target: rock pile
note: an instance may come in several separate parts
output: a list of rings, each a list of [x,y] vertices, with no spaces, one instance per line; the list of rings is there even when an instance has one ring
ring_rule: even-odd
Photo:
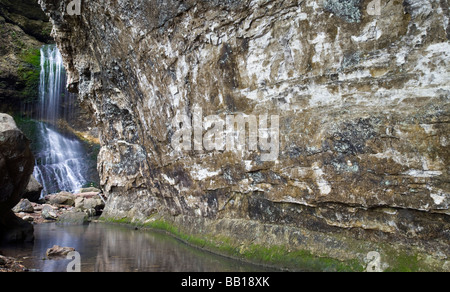
[[[48,195],[38,203],[29,201],[28,199],[22,199],[13,209],[17,216],[26,221],[36,223],[36,224],[57,221],[61,223],[76,224],[83,223],[96,216],[100,216],[103,211],[105,204],[100,194],[100,190],[92,188],[87,189],[82,189],[79,194],[74,194],[67,192],[62,192],[55,194]]]

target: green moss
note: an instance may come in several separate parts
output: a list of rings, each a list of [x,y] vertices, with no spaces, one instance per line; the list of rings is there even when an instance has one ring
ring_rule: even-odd
[[[127,218],[126,217],[122,218],[108,218],[100,217],[99,220],[100,221],[107,223],[124,224],[130,225],[133,222]],[[141,226],[143,225],[139,223],[138,225]]]
[[[25,117],[24,116],[19,114],[14,114],[16,115],[13,115],[15,121],[18,127],[25,135],[28,139],[30,139],[32,144],[31,147],[37,147],[37,145],[34,145],[38,139],[39,132],[38,131],[38,124],[35,120]]]
[[[364,267],[356,261],[350,261],[344,262],[327,257],[320,257],[313,255],[309,252],[300,250],[296,251],[288,251],[284,246],[274,246],[268,247],[255,244],[251,244],[247,246],[238,246],[234,244],[232,239],[221,236],[214,237],[191,235],[185,234],[178,228],[172,224],[163,220],[157,220],[147,223],[143,223],[133,222],[127,218],[106,219],[102,218],[103,222],[125,224],[163,231],[172,235],[190,245],[194,246],[219,254],[247,262],[283,269],[301,271],[328,271],[351,272],[363,271]]]
[[[138,222],[134,222],[127,218],[102,218],[104,222],[124,224],[166,232],[190,245],[239,260],[256,264],[282,269],[297,271],[361,272],[366,270],[367,263],[365,259],[369,251],[378,251],[381,256],[381,264],[385,272],[413,272],[444,271],[447,269],[440,262],[427,259],[428,254],[413,247],[402,247],[394,244],[380,243],[364,247],[361,241],[348,239],[344,239],[350,248],[357,253],[364,256],[353,260],[342,261],[326,256],[315,255],[308,251],[304,250],[296,250],[292,251],[283,246],[265,246],[254,244],[245,245],[236,243],[232,238],[222,236],[200,235],[189,235],[173,224],[164,220],[151,218],[146,223]]]
[[[39,49],[28,49],[30,50],[26,50],[21,56],[21,60],[26,63],[29,64],[38,69],[40,69],[40,58],[41,58]]]
[[[22,64],[18,69],[18,73],[20,80],[24,85],[24,89],[21,91],[22,99],[25,103],[32,103],[36,101],[39,95],[40,71],[40,49],[28,49],[23,52],[20,57]]]
[[[422,269],[420,261],[419,261],[417,256],[400,255],[400,256],[395,257],[395,266],[386,270],[386,272],[414,272],[421,271]]]
[[[256,245],[252,245],[244,253],[245,256],[252,261],[263,263],[268,262],[273,264],[276,266],[281,266],[298,270],[306,271],[355,272],[363,271],[365,268],[356,261],[348,261],[344,262],[328,257],[319,257],[312,254],[308,251],[301,250],[293,251],[287,251],[285,247],[279,246],[267,247]]]
[[[51,27],[47,27],[46,29],[45,26],[42,30],[41,34],[49,39],[51,39]]]

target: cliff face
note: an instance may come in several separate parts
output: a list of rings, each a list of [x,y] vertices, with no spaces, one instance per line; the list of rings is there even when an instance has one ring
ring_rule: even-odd
[[[52,27],[47,17],[42,11],[36,0],[26,0],[20,1],[4,0],[0,0],[0,37],[2,41],[0,44],[0,111],[12,112],[21,110],[31,110],[32,104],[37,100],[39,84],[40,61],[39,50],[43,43],[49,41],[51,38],[50,34]]]
[[[41,10],[37,0],[23,0],[19,1],[9,0],[0,0],[0,15],[9,23],[19,26],[26,34],[35,38],[41,42],[46,43],[52,42],[52,38],[50,35],[52,27],[47,16]]]
[[[41,0],[41,5],[53,22],[56,40],[62,51],[68,71],[71,89],[79,92],[81,102],[93,113],[101,132],[101,148],[98,165],[103,187],[110,197],[105,216],[109,218],[148,221],[160,218],[177,226],[181,231],[213,239],[226,238],[244,252],[249,245],[278,246],[342,260],[355,260],[363,266],[369,251],[378,251],[385,268],[396,266],[401,255],[412,258],[433,269],[449,269],[450,214],[449,153],[450,34],[448,1],[443,0],[367,1],[357,0],[335,1],[284,1],[262,0],[198,1],[158,0],[81,1],[81,15],[68,15],[68,0]],[[248,135],[244,150],[205,146],[200,138],[208,136],[214,123],[200,123],[207,116],[223,127],[227,115],[238,118],[239,114],[262,121],[268,115],[268,125],[261,124],[255,133],[251,122],[247,128],[258,136],[257,148],[252,148],[252,135]],[[180,127],[191,123],[195,130],[180,133]],[[262,159],[270,152],[272,157]]]

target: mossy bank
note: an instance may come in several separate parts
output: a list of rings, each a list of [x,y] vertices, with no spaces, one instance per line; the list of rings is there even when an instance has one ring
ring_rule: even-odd
[[[175,219],[156,216],[142,221],[138,221],[128,218],[111,218],[102,216],[100,221],[110,224],[122,224],[142,229],[151,229],[167,233],[189,245],[221,255],[242,261],[286,271],[337,272],[415,272],[448,271],[450,267],[450,262],[442,260],[442,256],[429,254],[421,248],[399,244],[383,243],[371,243],[347,237],[316,233],[304,230],[299,230],[268,225],[261,226],[256,222],[251,222],[239,220],[222,220],[218,222],[182,217]],[[278,229],[275,233],[281,237],[289,237],[292,244],[286,245],[284,240],[280,239],[278,245],[276,237],[271,239],[272,243],[268,244],[261,232],[269,232],[274,228]],[[253,240],[246,239],[250,233]],[[295,239],[302,238],[302,243]],[[323,238],[327,238],[325,242],[321,242]]]

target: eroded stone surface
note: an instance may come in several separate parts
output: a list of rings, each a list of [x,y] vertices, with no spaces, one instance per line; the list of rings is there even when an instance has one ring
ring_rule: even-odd
[[[82,103],[93,113],[101,132],[101,148],[98,167],[103,188],[109,197],[104,216],[142,220],[158,214],[190,229],[193,221],[223,222],[227,220],[311,232],[322,232],[374,242],[387,242],[419,246],[439,259],[441,269],[448,258],[450,216],[449,205],[449,130],[450,55],[448,4],[435,0],[381,1],[381,15],[366,11],[370,1],[338,1],[350,4],[348,8],[326,4],[331,1],[179,1],[175,0],[157,1],[84,1],[81,16],[70,16],[61,10],[69,1],[41,0],[42,7],[52,18],[56,37],[70,75],[70,88],[79,91]],[[260,151],[229,152],[213,151],[180,152],[172,148],[171,140],[175,131],[172,121],[177,114],[192,115],[196,105],[203,109],[203,115],[266,114],[280,116],[280,154],[276,162],[261,162]],[[221,232],[232,237],[234,232],[208,226],[206,233]],[[341,257],[329,247],[313,252]],[[290,246],[289,237],[275,243]]]

